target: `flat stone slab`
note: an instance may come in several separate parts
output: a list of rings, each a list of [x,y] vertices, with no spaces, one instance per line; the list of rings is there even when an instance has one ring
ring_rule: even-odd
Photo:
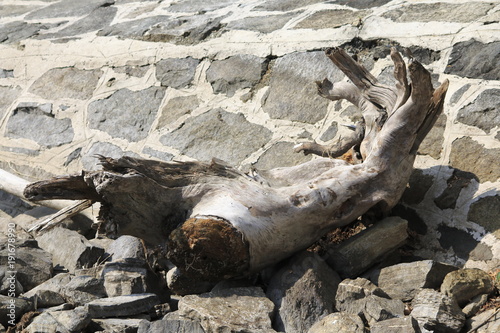
[[[85,307],[92,318],[103,318],[120,317],[137,315],[148,311],[156,305],[160,303],[158,298],[155,294],[148,293],[144,294],[137,294],[98,299],[86,304]]]

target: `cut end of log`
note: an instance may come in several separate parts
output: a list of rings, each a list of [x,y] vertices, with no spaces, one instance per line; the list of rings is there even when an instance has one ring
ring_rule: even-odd
[[[215,217],[195,217],[188,220],[170,234],[168,245],[168,258],[185,274],[194,277],[201,277],[205,280],[221,281],[220,280],[243,275],[248,271],[250,259],[249,248],[249,244],[244,239],[242,233],[235,228],[226,220]]]

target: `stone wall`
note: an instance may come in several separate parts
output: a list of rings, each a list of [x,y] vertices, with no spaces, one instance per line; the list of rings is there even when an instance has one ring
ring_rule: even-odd
[[[61,0],[24,1],[4,0],[0,9],[0,168],[32,180],[97,168],[95,154],[117,157],[127,155],[166,160],[210,160],[213,156],[245,169],[252,165],[262,169],[293,165],[312,158],[293,153],[293,144],[310,140],[322,143],[338,139],[359,116],[358,111],[346,102],[330,102],[317,96],[315,82],[326,77],[335,82],[344,78],[322,53],[326,47],[343,46],[383,82],[390,82],[392,66],[389,56],[389,47],[406,48],[432,72],[435,85],[447,78],[451,81],[444,112],[421,147],[409,188],[393,213],[408,219],[418,244],[415,255],[488,270],[500,266],[500,126],[500,5],[498,1],[462,0],[446,1],[362,0],[226,0],[208,1]],[[3,193],[0,205],[5,214],[16,215],[15,199]]]

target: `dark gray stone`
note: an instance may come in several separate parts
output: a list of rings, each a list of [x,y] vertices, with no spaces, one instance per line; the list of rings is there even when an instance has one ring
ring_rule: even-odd
[[[13,70],[1,69],[0,70],[0,78],[13,78],[14,76],[14,72]]]
[[[169,333],[173,332],[180,333],[204,333],[206,332],[202,327],[199,321],[183,317],[177,312],[171,312],[173,313],[168,313],[160,320],[152,322],[143,321],[139,326],[137,333]]]
[[[478,127],[490,134],[490,130],[500,125],[500,89],[489,89],[480,93],[474,101],[460,109],[457,115],[457,121],[472,126]]]
[[[320,140],[326,142],[331,140],[334,139],[338,131],[338,125],[335,121],[331,123],[331,124],[323,134],[321,135]]]
[[[488,11],[493,8],[493,3],[475,2],[471,2],[459,4],[439,2],[434,3],[412,4],[405,6],[401,6],[397,9],[393,9],[381,15],[383,16],[397,22],[430,22],[434,21],[445,22],[473,22],[482,16],[486,15]]]
[[[212,292],[199,295],[188,295],[181,298],[178,305],[180,315],[186,318],[200,321],[201,325],[205,331],[212,332],[233,332],[252,331],[256,332],[268,330],[271,330],[271,318],[274,308],[274,304],[267,298],[260,287],[239,287],[212,291]]]
[[[316,3],[323,2],[322,0],[268,0],[263,3],[255,8],[255,10],[270,11],[288,11],[314,4]]]
[[[453,105],[457,103],[468,89],[471,87],[471,84],[465,84],[465,85],[461,87],[453,93],[451,97],[450,98],[450,103]]]
[[[48,29],[50,25],[46,24],[36,23],[29,23],[22,21],[15,21],[0,25],[0,43],[7,43],[9,44],[18,42],[36,35],[39,31],[44,29]]]
[[[475,175],[471,173],[465,172],[455,169],[451,177],[447,181],[447,186],[443,192],[438,197],[434,199],[435,204],[441,209],[453,209],[456,207],[456,203],[462,189],[470,185],[473,180],[480,182]]]
[[[492,196],[488,196],[480,198],[471,204],[467,217],[468,220],[476,223],[480,225],[485,228],[488,232],[492,232],[499,236],[500,236],[500,214],[498,214],[498,207],[500,207],[500,195],[496,195]]]
[[[359,9],[363,9],[382,6],[391,1],[392,0],[363,0],[359,1],[347,0],[336,0],[335,2],[336,4],[345,5],[355,8]]]
[[[288,22],[294,17],[298,15],[298,13],[290,13],[288,14],[272,15],[249,17],[244,18],[229,22],[226,27],[227,29],[240,30],[244,30],[257,31],[263,33],[269,33],[282,28]]]
[[[92,70],[84,70],[71,67],[64,68],[55,68],[48,71],[35,81],[28,91],[49,100],[58,99],[65,99],[69,98],[73,99],[86,100],[90,99],[97,84],[100,77],[103,73],[100,69]]]
[[[23,298],[33,298],[37,293],[41,291],[46,290],[52,291],[63,295],[62,291],[64,286],[71,281],[72,275],[68,273],[60,273],[42,283],[36,287],[27,292],[22,295]]]
[[[445,333],[460,332],[460,330],[463,326],[465,321],[465,317],[455,300],[450,297],[432,289],[421,289],[415,296],[412,303],[413,309],[410,315],[419,322],[420,327],[433,332],[440,333]]]
[[[0,211],[5,213],[12,217],[18,216],[18,215],[23,213],[32,206],[29,205],[18,197],[4,191],[0,189]]]
[[[24,103],[20,103],[17,107],[8,121],[6,135],[12,138],[26,138],[35,141],[40,145],[49,148],[60,146],[72,142],[74,135],[72,124],[70,119],[59,119],[55,118],[51,111],[53,104],[48,104]]]
[[[343,78],[343,74],[333,65],[323,52],[316,51],[314,52],[308,52],[292,53],[277,59],[272,71],[267,98],[263,102],[263,109],[271,118],[304,122],[313,124],[325,117],[327,111],[328,101],[317,94],[317,87],[314,81],[321,81],[326,78],[333,82],[339,81]]]
[[[131,91],[125,88],[117,91],[108,98],[92,102],[88,107],[88,119],[90,127],[104,131],[108,133],[113,137],[122,138],[134,142],[146,138],[157,113],[165,93],[165,88],[159,87],[151,87],[140,91]]]
[[[76,17],[90,14],[94,9],[101,7],[105,7],[114,4],[115,0],[90,0],[79,2],[75,2],[72,0],[62,0],[38,10],[35,11],[27,15],[25,18],[30,20],[35,19],[55,18],[60,17]]]
[[[106,251],[109,256],[108,260],[113,261],[120,260],[118,259],[132,258],[144,260],[146,259],[145,254],[145,248],[142,242],[139,238],[133,236],[127,235],[123,235],[115,240],[107,247]]]
[[[0,118],[3,118],[6,112],[10,106],[17,98],[22,92],[22,89],[18,86],[10,87],[0,86],[0,100],[2,100],[2,103],[0,105]]]
[[[267,170],[279,167],[287,167],[297,165],[305,162],[311,160],[311,156],[307,156],[301,153],[295,153],[293,150],[294,144],[289,142],[278,142],[272,146],[261,155],[255,165],[255,169]]]
[[[500,176],[500,149],[496,148],[488,149],[471,138],[469,137],[462,137],[452,142],[450,156],[450,165],[455,168],[475,174],[479,179],[481,183],[483,182],[490,181],[495,182]]]
[[[47,308],[57,306],[65,303],[66,301],[60,293],[49,290],[37,290],[32,298],[32,299],[36,304],[37,308]]]
[[[190,277],[186,277],[176,266],[168,271],[166,278],[167,285],[170,290],[177,295],[199,294],[209,292],[213,288],[214,284],[206,281],[194,280]]]
[[[316,12],[309,16],[304,19],[294,26],[294,29],[319,29],[336,28],[348,24],[353,25],[357,25],[368,13],[368,11],[356,11],[345,9],[341,9],[337,10],[324,10]]]
[[[145,293],[146,294],[132,295],[128,295],[104,298],[98,299],[86,304],[85,307],[92,318],[107,318],[132,316],[147,312],[152,309],[155,305],[159,304],[159,299],[155,294]]]
[[[210,82],[215,93],[221,93],[225,94],[229,97],[232,97],[237,90],[241,89],[254,87],[261,79],[266,69],[267,65],[266,59],[251,55],[247,55],[236,55],[223,60],[213,61],[208,69],[206,73],[207,79]]]
[[[351,303],[357,300],[365,298],[371,295],[373,295],[384,298],[390,298],[385,291],[380,288],[376,285],[370,281],[364,278],[359,277],[355,279],[346,279],[342,280],[338,287],[337,292],[335,297],[336,305],[336,309],[339,311],[344,311],[349,307]]]
[[[142,153],[150,156],[151,157],[164,161],[171,161],[174,157],[174,155],[170,153],[157,150],[154,149],[150,147],[145,147],[142,151]]]
[[[335,307],[335,297],[340,280],[338,274],[334,271],[317,255],[308,252],[304,252],[290,259],[289,263],[285,266],[272,277],[267,288],[267,296],[276,304],[277,312],[273,326],[277,331],[292,332],[306,332],[310,327],[324,316],[334,311]],[[307,316],[303,315],[307,312]]]
[[[184,12],[199,13],[199,12],[203,13],[212,11],[223,8],[227,6],[231,5],[235,2],[232,0],[206,0],[202,2],[196,0],[183,0],[185,1],[174,2],[168,7],[168,11],[173,12]]]
[[[0,267],[0,295],[8,295],[17,297],[24,292],[23,287],[19,281],[16,277],[16,273],[9,269],[7,264],[4,266]]]
[[[72,278],[65,286],[61,288],[61,292],[67,301],[75,305],[80,306],[84,305],[89,302],[106,296],[103,279],[88,275],[80,275]]]
[[[73,162],[81,157],[81,153],[82,149],[81,147],[74,150],[68,155],[66,160],[63,165],[63,166],[67,166]]]
[[[7,323],[12,320],[17,323],[23,314],[34,309],[32,302],[21,298],[16,298],[0,295],[0,324],[6,326],[13,326]]]
[[[408,263],[404,263],[382,268],[378,277],[378,286],[384,290],[391,298],[406,301],[410,301],[421,288],[438,288],[447,274],[452,271],[458,269],[458,267],[442,263],[436,262],[432,260],[424,260]]]
[[[398,248],[404,244],[408,236],[407,232],[408,222],[396,216],[392,216],[379,221],[371,227],[364,230],[345,241],[337,245],[333,245],[328,248],[326,260],[329,265],[343,278],[357,276],[381,260],[386,255]]]
[[[75,231],[66,229],[64,228],[56,227],[47,231],[36,238],[40,247],[51,254],[52,254],[53,264],[63,266],[71,272],[74,272],[76,268],[92,267],[98,260],[102,260],[104,256],[104,249],[99,247],[94,246],[86,239],[81,235]]]
[[[120,38],[128,38],[141,39],[153,26],[162,22],[169,22],[172,17],[163,15],[161,16],[156,16],[119,23],[113,25],[109,27],[103,29],[98,32],[98,36],[117,36]]]
[[[462,308],[462,311],[467,318],[474,316],[487,302],[489,298],[489,294],[481,294],[472,298],[468,304]]]
[[[473,298],[478,295],[485,294],[490,294],[494,289],[494,285],[493,280],[488,273],[480,269],[474,268],[467,268],[453,271],[446,275],[440,289],[442,293],[446,294],[456,300],[459,306],[464,306]]]
[[[377,322],[370,326],[370,333],[420,333],[421,331],[418,326],[418,322],[413,318],[409,316],[404,316],[406,317],[392,318]]]
[[[445,69],[445,73],[471,78],[493,80],[500,80],[500,56],[500,41],[492,42],[486,44],[472,39],[464,42],[460,42],[454,45],[447,65]]]
[[[160,138],[160,142],[165,145],[179,149],[181,153],[202,161],[210,161],[214,157],[226,161],[232,165],[236,165],[270,140],[271,136],[271,131],[261,126],[248,122],[242,114],[235,114],[224,111],[221,109],[214,109],[186,121],[185,125],[169,134],[164,135]]]
[[[425,175],[421,169],[415,169],[412,173],[408,182],[408,186],[403,194],[402,199],[403,202],[410,205],[415,205],[420,203],[424,199],[427,192],[434,183],[434,177],[431,175]]]
[[[124,73],[129,76],[138,77],[143,77],[149,69],[149,65],[136,65],[138,66],[132,65],[124,65],[126,66],[114,67],[113,66],[113,70],[118,73]]]
[[[0,265],[7,267],[8,276],[14,273],[17,280],[22,286],[24,291],[27,291],[35,287],[45,281],[51,278],[53,271],[51,254],[37,247],[37,243],[33,240],[27,240],[25,241],[19,241],[15,243],[5,243],[0,246]],[[8,264],[13,260],[9,260],[9,256],[12,254],[6,244],[15,245],[15,265]]]
[[[479,243],[471,234],[466,231],[462,230],[452,227],[447,226],[444,224],[440,224],[437,229],[440,234],[439,242],[442,247],[446,249],[452,249],[454,254],[460,258],[467,259],[470,255],[472,251],[476,248]]]
[[[113,20],[115,16],[117,11],[116,7],[107,6],[105,7],[99,7],[94,10],[88,15],[67,27],[60,30],[55,33],[45,34],[40,35],[39,38],[44,39],[48,38],[52,38],[71,37],[76,36],[93,31],[99,30],[109,26],[109,25]]]
[[[130,258],[121,259],[106,263],[103,270],[104,282],[104,286],[106,290],[106,294],[110,297],[145,293],[147,290],[146,278],[148,273],[146,263],[144,259]]]
[[[189,57],[181,59],[179,58],[164,59],[159,61],[156,65],[156,78],[160,81],[162,86],[176,88],[184,88],[190,85],[194,77],[196,69],[200,60]]]
[[[365,333],[364,323],[361,318],[357,315],[350,314],[345,312],[336,312],[328,315],[324,317],[319,321],[314,324],[306,333],[325,333],[340,332],[359,333]]]
[[[162,110],[158,122],[157,128],[160,129],[167,126],[172,123],[176,122],[180,118],[191,113],[194,110],[200,105],[200,101],[196,95],[191,95],[187,96],[181,96],[170,99]]]
[[[418,154],[424,155],[428,155],[436,159],[440,158],[443,147],[444,139],[444,132],[446,125],[447,117],[444,113],[439,116],[434,125],[420,145],[418,150]]]

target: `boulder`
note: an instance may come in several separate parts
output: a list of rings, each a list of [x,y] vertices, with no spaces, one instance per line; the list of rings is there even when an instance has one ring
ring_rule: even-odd
[[[162,320],[151,322],[144,320],[140,323],[138,328],[137,333],[167,333],[171,332],[182,333],[204,333],[206,332],[203,328],[198,320],[187,318],[178,314],[180,313],[178,311],[166,314]]]
[[[93,300],[107,296],[104,287],[102,278],[96,278],[92,276],[84,275],[76,276],[71,279],[71,281],[62,288],[61,292],[68,302],[78,306],[83,305]]]
[[[144,294],[140,294],[128,295],[105,298],[97,299],[86,304],[85,307],[92,318],[107,318],[118,317],[133,316],[150,311],[155,305],[159,304],[159,299],[155,294],[148,293]]]
[[[370,333],[419,333],[421,332],[419,328],[418,323],[413,317],[409,316],[404,316],[406,317],[393,318],[377,322],[370,326]]]
[[[34,288],[27,292],[22,295],[25,298],[32,298],[39,292],[45,290],[52,291],[63,295],[62,291],[65,285],[67,285],[71,280],[73,276],[68,273],[62,273],[56,275]]]
[[[467,268],[458,270],[448,273],[445,278],[441,286],[441,292],[455,299],[459,305],[464,305],[475,296],[482,294],[488,294],[492,292],[494,288],[494,284],[492,279],[485,271],[475,268]]]
[[[406,301],[411,300],[420,288],[432,288],[437,289],[441,284],[446,275],[452,271],[459,269],[454,266],[429,260],[423,260],[409,263],[404,263],[382,268],[378,277],[378,286],[384,290],[391,298]]]
[[[73,310],[49,312],[44,312],[34,318],[30,325],[26,329],[26,333],[50,332],[73,333],[81,333],[87,326],[90,322],[90,317],[87,311],[82,307],[78,307]]]
[[[120,259],[133,258],[145,260],[145,249],[144,245],[140,239],[136,237],[128,235],[124,235],[119,237],[115,240],[106,248],[106,252],[109,256],[109,261],[116,261]]]
[[[111,297],[125,295],[138,294],[145,293],[147,288],[146,280],[147,276],[147,267],[145,261],[140,259],[128,258],[106,263],[103,270],[104,282],[104,287],[108,296]]]
[[[365,331],[364,324],[361,318],[357,315],[351,314],[344,312],[336,312],[328,315],[324,317],[310,328],[306,333],[330,333],[334,332],[339,333],[364,333]]]
[[[194,280],[190,278],[186,278],[178,268],[174,267],[168,271],[166,278],[167,285],[169,289],[174,293],[178,295],[197,294],[204,293],[210,291],[214,285],[213,283],[206,281]]]
[[[16,298],[0,295],[0,324],[6,326],[12,326],[8,324],[10,323],[17,322],[22,316],[24,314],[29,311],[32,311],[34,307],[33,303],[31,301],[21,298]]]
[[[47,308],[57,306],[62,304],[66,302],[62,295],[59,293],[54,291],[48,290],[37,290],[34,295],[32,299],[34,303],[36,309],[41,308]]]
[[[335,308],[335,297],[340,279],[337,273],[330,268],[318,255],[307,252],[304,252],[290,259],[288,263],[272,277],[269,283],[266,294],[273,301],[277,308],[277,312],[273,327],[278,330],[289,332],[305,332],[322,317],[333,312]]]

